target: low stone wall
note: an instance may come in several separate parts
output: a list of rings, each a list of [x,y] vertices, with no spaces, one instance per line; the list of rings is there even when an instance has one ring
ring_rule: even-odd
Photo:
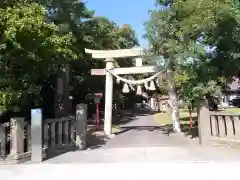
[[[212,144],[213,142],[218,143],[223,143],[231,145],[240,145],[240,113],[223,112],[219,111],[209,111],[207,104],[208,103],[204,100],[200,102],[199,106],[198,119],[199,135],[200,143],[204,145]]]
[[[76,116],[63,117],[54,119],[46,119],[42,120],[42,128],[41,126],[42,134],[42,158],[45,158],[49,155],[53,154],[58,151],[66,150],[75,147],[79,149],[86,149],[86,137],[87,105],[81,104],[77,106]],[[7,123],[0,125],[0,162],[5,163],[15,164],[25,162],[31,160],[31,129],[32,125],[23,118],[17,118],[12,118],[9,123]]]

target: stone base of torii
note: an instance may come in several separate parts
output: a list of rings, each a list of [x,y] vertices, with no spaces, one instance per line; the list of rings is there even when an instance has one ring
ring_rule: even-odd
[[[105,103],[104,124],[104,131],[105,135],[110,136],[112,135],[112,108],[113,86],[113,72],[115,75],[132,74],[141,74],[158,73],[159,71],[159,67],[153,66],[142,66],[142,60],[141,56],[145,55],[144,54],[144,50],[141,48],[132,48],[132,49],[110,50],[95,50],[85,49],[85,52],[92,55],[92,58],[99,59],[105,59],[106,65],[106,69],[92,69],[90,74],[95,75],[106,76],[105,91]],[[114,68],[114,58],[125,58],[127,57],[131,57],[135,58],[136,66],[136,67]]]

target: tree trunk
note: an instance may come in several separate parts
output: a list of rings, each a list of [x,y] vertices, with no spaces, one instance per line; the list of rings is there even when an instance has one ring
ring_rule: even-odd
[[[192,128],[192,108],[189,104],[188,108],[189,112],[189,120],[190,128]]]
[[[171,69],[167,69],[167,75],[168,87],[168,91],[170,103],[171,115],[172,117],[173,131],[178,133],[181,132],[179,117],[179,110],[177,100],[177,95],[175,89],[175,85],[173,77],[173,73]]]
[[[160,110],[160,102],[159,97],[157,92],[155,92],[156,99],[157,103],[157,109],[158,107],[157,111],[160,112],[161,108]]]

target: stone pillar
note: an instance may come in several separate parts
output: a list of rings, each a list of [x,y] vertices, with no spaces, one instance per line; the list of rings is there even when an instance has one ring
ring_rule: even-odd
[[[104,129],[105,135],[110,136],[112,133],[112,105],[113,87],[113,77],[110,73],[106,71],[106,75],[105,92],[105,106],[104,123]],[[106,61],[106,69],[110,69],[113,68],[113,60],[112,58],[108,58],[104,61]]]
[[[1,124],[0,127],[0,159],[3,158],[7,157],[6,156],[6,146],[7,138],[6,133],[7,135],[6,130],[6,126],[3,124]]]
[[[42,154],[42,119],[42,110],[40,109],[32,109],[31,112],[31,136],[30,134],[31,140],[31,161],[35,163],[41,163],[43,159]]]
[[[10,154],[14,160],[16,160],[18,159],[18,155],[23,153],[24,151],[24,124],[25,126],[24,118],[11,118],[10,122],[11,136],[11,141],[10,148],[11,146]]]
[[[76,146],[81,150],[83,150],[87,148],[87,141],[86,137],[87,129],[87,104],[78,104],[76,107]]]
[[[69,97],[69,83],[70,69],[69,64],[63,64],[59,71],[59,75],[57,78],[57,82],[56,87],[57,91],[55,97],[55,117],[57,117],[68,116],[70,112],[71,106],[70,100]]]
[[[200,100],[198,103],[198,125],[199,139],[199,143],[203,145],[207,145],[211,144],[211,137],[210,120],[210,115],[209,111],[208,104],[207,100],[203,99],[205,100]]]

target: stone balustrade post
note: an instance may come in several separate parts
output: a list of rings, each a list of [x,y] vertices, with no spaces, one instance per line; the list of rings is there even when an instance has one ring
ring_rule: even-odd
[[[205,99],[198,101],[198,125],[199,139],[199,143],[202,145],[210,145],[211,143],[211,137],[210,120],[210,115],[208,105],[208,101]]]
[[[87,148],[87,136],[86,138],[87,130],[87,104],[78,104],[76,107],[76,146],[80,149],[78,150],[83,150]]]
[[[24,118],[20,117],[15,117],[10,119],[11,142],[10,147],[10,154],[13,158],[14,159],[16,158],[17,160],[17,155],[23,153],[24,151],[24,124],[25,126]]]

